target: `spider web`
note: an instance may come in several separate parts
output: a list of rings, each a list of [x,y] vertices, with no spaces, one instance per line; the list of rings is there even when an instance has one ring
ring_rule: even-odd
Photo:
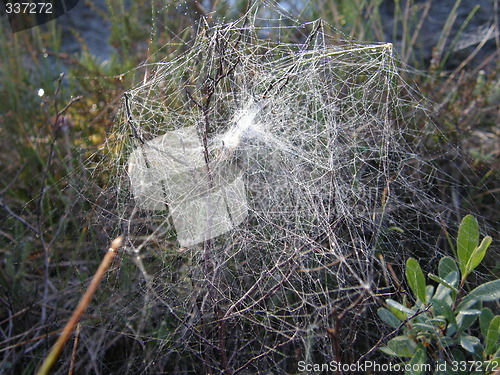
[[[130,306],[121,306],[122,313],[137,322],[133,335],[144,351],[156,343],[153,357],[142,358],[138,348],[127,365],[176,372],[225,372],[294,371],[297,361],[325,363],[343,356],[365,353],[380,334],[371,311],[379,296],[397,286],[386,270],[385,261],[400,266],[411,253],[432,260],[439,252],[428,234],[440,227],[448,209],[435,198],[431,186],[437,179],[432,162],[422,156],[426,136],[440,133],[424,112],[424,103],[401,80],[391,44],[368,44],[343,40],[327,31],[323,21],[302,24],[277,8],[255,4],[243,18],[231,23],[200,26],[192,42],[177,46],[177,50],[158,63],[146,63],[136,69],[143,80],[126,92],[106,147],[108,161],[101,164],[114,176],[112,182],[116,205],[108,212],[116,212],[120,230],[126,234],[126,249],[142,274],[141,289],[131,293]],[[332,331],[340,310],[354,318],[343,333]],[[335,346],[335,333],[352,347],[341,353]],[[177,368],[167,370],[175,361]]]

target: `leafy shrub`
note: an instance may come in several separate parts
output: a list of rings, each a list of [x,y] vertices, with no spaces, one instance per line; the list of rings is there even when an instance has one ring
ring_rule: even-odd
[[[462,221],[458,231],[456,261],[452,257],[446,256],[441,259],[438,266],[438,275],[428,273],[428,278],[438,283],[436,287],[426,284],[426,279],[417,260],[410,257],[406,263],[405,277],[416,301],[413,306],[390,299],[386,299],[386,307],[379,308],[378,315],[386,323],[397,331],[402,330],[402,334],[391,339],[381,350],[392,357],[409,358],[409,364],[418,366],[411,366],[413,374],[423,373],[426,363],[434,363],[434,374],[462,374],[469,373],[476,374],[491,373],[497,369],[500,362],[500,315],[495,315],[490,308],[482,305],[486,302],[498,300],[500,296],[500,279],[483,283],[468,293],[465,280],[475,268],[481,263],[492,240],[490,236],[485,237],[479,245],[479,233],[477,220],[468,214]]]

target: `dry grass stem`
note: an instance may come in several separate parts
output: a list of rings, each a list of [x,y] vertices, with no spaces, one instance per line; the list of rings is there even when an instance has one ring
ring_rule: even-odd
[[[122,244],[123,238],[120,236],[113,240],[109,249],[102,261],[99,267],[91,281],[85,293],[82,297],[78,305],[71,316],[58,339],[47,356],[36,374],[39,375],[43,375],[48,374],[49,371],[58,357],[63,347],[81,316],[88,306],[102,278],[109,267],[118,249]]]

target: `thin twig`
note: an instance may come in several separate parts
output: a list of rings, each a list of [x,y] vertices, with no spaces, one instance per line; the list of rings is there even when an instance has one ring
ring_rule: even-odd
[[[22,171],[26,165],[26,163],[24,163],[17,171],[13,179],[6,185],[4,189],[0,190],[0,196],[1,196],[9,190],[13,185],[16,181]]]
[[[210,191],[214,185],[214,180],[210,164],[210,155],[208,147],[208,140],[210,128],[210,105],[216,89],[222,80],[232,74],[236,67],[239,63],[239,59],[224,72],[224,58],[225,46],[216,35],[216,42],[220,50],[220,56],[218,60],[218,65],[214,78],[209,76],[203,84],[204,90],[206,93],[202,104],[195,100],[191,93],[185,88],[186,95],[202,113],[204,121],[201,137],[203,146],[203,152]],[[215,267],[210,267],[211,259],[211,241],[208,239],[203,242],[204,264],[204,270],[206,277],[208,293],[213,301],[215,314],[218,327],[218,340],[220,357],[225,374],[230,374],[227,358],[227,350],[225,346],[225,333],[226,335],[225,323],[215,293],[215,288],[208,275],[212,272],[214,280],[217,272]],[[204,361],[208,363],[208,351],[205,351],[206,360]],[[202,324],[204,335],[206,335],[205,326],[206,325]],[[203,319],[203,304],[200,311]],[[210,365],[205,362],[206,367]],[[209,216],[208,220],[213,220]]]
[[[139,141],[143,146],[145,142],[139,135],[136,128],[133,123],[130,107],[128,94],[124,93],[125,102],[125,106],[127,114],[127,121],[133,133],[133,137]]]
[[[330,338],[335,359],[337,362],[341,362],[340,353],[339,337],[340,325],[342,320],[346,314],[355,308],[359,304],[364,300],[364,295],[362,292],[354,302],[353,302],[340,313],[336,314],[337,310],[335,307],[333,311],[334,317],[334,321],[333,328],[327,328],[327,333]],[[338,371],[337,369],[337,373],[341,373]]]
[[[296,331],[293,336],[289,338],[290,339],[286,341],[278,344],[271,348],[267,351],[260,354],[250,359],[240,367],[233,372],[233,375],[235,375],[240,372],[247,368],[249,365],[258,360],[262,358],[267,356],[269,353],[274,352],[279,348],[287,344],[293,340],[294,340],[297,333]]]
[[[61,116],[68,110],[71,105],[78,101],[82,98],[82,96],[79,96],[71,98],[64,108],[57,112],[57,116]]]
[[[432,305],[428,304],[425,308],[421,310],[419,309],[411,316],[402,321],[398,327],[388,334],[379,339],[375,345],[358,359],[357,363],[361,362],[380,346],[384,341],[390,338],[398,333],[401,328],[411,320],[421,314],[428,311]]]
[[[37,220],[37,230],[44,256],[44,267],[43,271],[44,279],[40,321],[43,325],[46,319],[46,303],[48,296],[48,290],[49,268],[50,262],[49,251],[50,245],[47,245],[44,238],[42,229],[43,223],[43,204],[47,186],[46,184],[55,151],[55,145],[60,131],[66,119],[62,116],[73,103],[81,98],[81,97],[72,98],[62,110],[58,109],[57,99],[60,92],[63,77],[65,73],[61,73],[57,81],[57,86],[54,95],[54,100],[53,104],[56,115],[54,122],[48,120],[52,129],[52,137],[49,149],[48,157],[43,172],[41,182],[40,192],[37,204],[36,214]],[[56,236],[53,236],[52,242],[54,241]],[[47,117],[49,117],[47,111],[45,110]]]
[[[62,332],[62,329],[57,329],[59,330],[52,331],[39,336],[35,337],[7,346],[2,346],[6,343],[18,338],[23,337],[27,335],[28,334],[24,333],[11,337],[8,339],[1,342],[0,344],[3,348],[0,348],[0,353],[3,352],[7,351],[11,349],[17,348],[24,345],[29,343],[38,341],[42,339],[45,339],[60,332]]]
[[[21,223],[29,229],[34,232],[35,235],[39,236],[40,234],[39,230],[32,225],[16,214],[4,203],[2,197],[0,197],[0,207],[1,207],[13,218]]]
[[[454,79],[457,74],[463,70],[466,64],[468,64],[481,49],[484,45],[490,38],[491,33],[495,30],[495,25],[491,25],[483,39],[481,41],[471,54],[464,60],[461,63],[450,75],[446,81],[443,85],[440,90],[441,93],[448,89],[448,86],[453,79]]]
[[[39,369],[36,373],[36,375],[46,375],[54,364],[58,357],[75,326],[88,306],[92,297],[97,289],[98,285],[109,267],[113,258],[122,244],[123,238],[120,236],[112,241],[111,245],[97,270],[88,287],[67,323],[58,339],[47,356]]]
[[[76,352],[78,345],[80,329],[80,323],[77,324],[77,325],[73,348],[72,353],[69,371],[68,370],[68,375],[72,375],[73,374],[74,364],[76,356]]]

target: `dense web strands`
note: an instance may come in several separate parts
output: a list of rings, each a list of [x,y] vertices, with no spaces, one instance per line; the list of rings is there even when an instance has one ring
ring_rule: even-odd
[[[442,208],[431,200],[419,185],[423,162],[418,160],[416,143],[418,102],[400,97],[400,83],[391,44],[360,44],[336,40],[324,33],[322,22],[291,26],[257,18],[259,11],[255,8],[244,19],[231,24],[200,28],[194,41],[181,52],[159,63],[143,65],[144,80],[126,93],[109,146],[110,154],[117,156],[117,194],[121,226],[128,237],[128,249],[137,256],[137,262],[146,279],[144,303],[163,307],[162,349],[158,356],[167,362],[171,353],[191,354],[194,361],[182,364],[185,368],[223,370],[287,369],[295,350],[299,359],[325,362],[339,357],[328,333],[334,311],[354,309],[361,315],[385,286],[390,286],[377,254],[404,262],[407,245],[418,239],[430,258],[432,249],[422,236],[423,229]],[[154,253],[154,262],[144,264],[139,256]],[[298,42],[286,43],[275,37],[291,38],[301,32]]]

